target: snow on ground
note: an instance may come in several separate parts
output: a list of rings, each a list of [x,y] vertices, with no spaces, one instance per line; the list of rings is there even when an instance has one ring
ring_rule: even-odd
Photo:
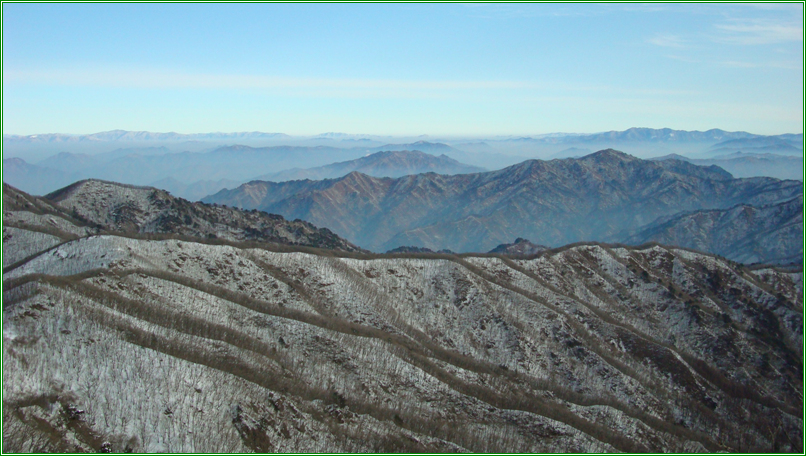
[[[109,236],[95,236],[65,243],[3,275],[6,280],[36,273],[63,276],[101,269],[109,272],[69,284],[42,282],[7,291],[12,306],[4,314],[4,399],[27,419],[40,418],[74,432],[60,411],[72,404],[84,410],[81,419],[116,447],[150,451],[376,451],[398,438],[433,450],[459,447],[475,451],[613,451],[617,435],[659,451],[715,450],[713,417],[692,406],[690,401],[716,401],[720,435],[726,441],[752,431],[754,440],[767,438],[735,410],[726,394],[685,365],[684,356],[695,355],[731,377],[765,384],[765,393],[783,400],[799,390],[793,383],[771,381],[751,368],[770,347],[747,332],[731,339],[733,346],[723,346],[725,338],[758,320],[741,299],[770,304],[777,301],[775,284],[792,291],[797,278],[773,270],[754,272],[757,282],[712,257],[656,247],[639,251],[582,246],[531,260],[513,261],[515,268],[499,258],[430,259],[402,258],[354,259],[209,245],[175,240],[151,241]],[[608,432],[595,438],[567,420],[542,416],[552,405],[607,428]],[[662,420],[678,420],[706,437],[694,439],[652,427],[640,413]],[[701,268],[724,274],[725,291],[711,290]],[[744,309],[744,316],[732,328],[722,315],[729,308]],[[798,313],[785,305],[776,313],[786,325]],[[31,397],[48,396],[49,407],[24,405]],[[770,369],[788,372],[783,358],[769,358]],[[77,434],[75,445],[98,450]],[[754,408],[754,417],[766,417],[771,412]],[[33,449],[32,442],[18,442],[21,448]]]
[[[62,242],[60,238],[48,234],[4,226],[3,229],[3,268],[27,257],[47,249]]]
[[[90,229],[86,227],[80,227],[73,224],[63,218],[49,214],[37,214],[26,211],[4,211],[3,216],[3,221],[4,225],[9,224],[13,224],[26,225],[36,227],[52,228],[63,232],[78,236],[85,236],[90,233]]]

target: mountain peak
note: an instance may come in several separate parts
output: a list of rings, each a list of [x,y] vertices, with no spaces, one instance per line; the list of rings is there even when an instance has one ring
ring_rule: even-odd
[[[81,180],[62,188],[48,194],[45,198],[55,202],[60,202],[71,197],[77,193],[80,195],[77,199],[85,199],[89,194],[102,195],[109,195],[119,193],[124,189],[130,190],[122,193],[130,194],[132,190],[161,192],[167,194],[167,192],[157,189],[153,187],[132,185],[92,178]]]
[[[249,146],[245,145],[233,144],[235,145],[223,146],[218,148],[213,151],[213,153],[218,153],[232,151],[240,151],[253,150],[256,148]]]
[[[361,181],[372,180],[373,177],[359,171],[354,170],[345,175],[342,179],[344,180],[357,181]]]
[[[418,150],[389,150],[387,151],[380,151],[369,155],[366,157],[378,157],[391,156],[400,157],[415,156],[419,157],[426,156],[430,156],[432,155]]]
[[[655,157],[649,160],[653,161],[676,160],[689,162],[692,160],[691,159],[682,155],[674,153],[670,154],[668,154],[663,156]]]
[[[588,155],[582,158],[582,160],[591,159],[595,160],[608,159],[614,159],[625,160],[629,161],[640,160],[633,156],[623,152],[610,148],[601,150]]]
[[[395,177],[432,172],[449,175],[474,173],[483,171],[483,169],[461,163],[445,155],[436,156],[432,154],[418,150],[385,150],[369,154],[357,159],[334,163],[326,166],[306,169],[295,169],[269,175],[260,176],[256,179],[278,182],[308,178],[315,179],[328,179],[344,177],[355,171],[377,178],[386,177]]]
[[[536,254],[549,249],[548,247],[530,242],[530,241],[519,236],[513,243],[505,244],[500,244],[488,253],[498,253],[506,255],[521,256],[535,255]]]
[[[416,150],[427,153],[433,153],[437,152],[441,153],[457,150],[447,144],[436,142],[430,142],[422,140],[416,142],[407,144],[388,144],[371,149],[372,151],[409,150]]]

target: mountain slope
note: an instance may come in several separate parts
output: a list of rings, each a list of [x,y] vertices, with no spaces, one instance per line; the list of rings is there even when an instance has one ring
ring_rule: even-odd
[[[304,221],[288,221],[277,215],[254,211],[248,212],[234,208],[208,206],[201,203],[193,203],[172,196],[163,190],[147,187],[138,187],[96,180],[78,182],[46,196],[48,200],[74,217],[107,232],[168,234],[201,238],[214,238],[229,241],[257,241],[355,251],[359,249],[325,229],[320,229]]]
[[[323,146],[313,147],[280,146],[258,148],[237,145],[233,146],[220,147],[210,152],[202,153],[185,152],[154,155],[129,155],[115,159],[84,171],[94,177],[136,184],[148,183],[169,177],[184,182],[192,182],[200,180],[217,180],[221,179],[242,180],[249,179],[257,175],[273,172],[292,167],[303,161],[313,164],[328,164],[335,158],[345,157],[354,158],[359,152]]]
[[[215,181],[205,180],[196,181],[189,184],[182,182],[172,178],[166,178],[150,183],[150,186],[165,190],[171,193],[172,195],[186,199],[190,201],[197,201],[205,196],[227,188],[233,188],[243,183],[243,181],[224,179]]]
[[[460,151],[444,143],[434,143],[426,141],[417,141],[413,143],[399,144],[388,144],[376,147],[370,150],[374,152],[393,151],[419,151],[431,154],[448,154]]]
[[[64,242],[91,235],[98,231],[94,228],[73,217],[58,206],[47,200],[29,195],[3,182],[3,268],[8,267],[27,258]]]
[[[680,161],[649,162],[610,149],[581,158],[546,161],[531,160],[498,171],[454,176],[423,174],[398,178],[375,178],[354,172],[340,179],[283,183],[250,182],[238,188],[206,197],[203,201],[264,210],[310,221],[318,226],[325,226],[357,244],[375,251],[386,251],[402,245],[459,251],[486,251],[517,237],[529,238],[542,245],[557,246],[577,241],[600,240],[649,224],[658,218],[692,210],[730,207],[741,203],[755,205],[774,203],[803,193],[800,182],[767,178],[735,179],[718,167],[701,167]]]
[[[715,165],[729,172],[735,177],[752,177],[767,176],[782,179],[792,179],[803,180],[803,160],[802,151],[798,152],[798,156],[790,156],[765,153],[749,153],[752,149],[744,149],[745,152],[736,152],[725,155],[721,155],[706,159],[694,159],[674,154],[651,159],[657,161],[663,161],[671,159],[686,161],[699,166],[708,166]]]
[[[303,162],[315,166],[328,164],[336,160],[354,159],[366,154],[360,150],[335,148],[323,146],[309,147],[288,146],[254,147],[237,145],[220,147],[208,152],[177,152],[161,153],[159,149],[129,153],[125,150],[114,151],[96,156],[77,154],[58,154],[42,161],[70,171],[51,170],[33,165],[11,167],[4,161],[4,180],[24,191],[42,194],[54,191],[72,182],[85,179],[100,179],[136,185],[147,185],[167,179],[188,183],[225,180],[243,182],[255,176],[291,168]],[[190,192],[179,196],[197,196]]]
[[[783,263],[796,262],[800,264],[803,260],[803,195],[784,202],[761,206],[739,205],[728,209],[716,210],[704,210],[680,214],[665,220],[660,220],[623,239],[626,244],[638,244],[653,242],[690,248],[710,252],[744,263],[764,262]]]
[[[336,163],[316,168],[287,170],[277,173],[260,176],[252,179],[277,182],[307,179],[315,180],[335,178],[341,177],[354,171],[377,177],[393,177],[430,172],[441,174],[463,174],[485,171],[481,168],[463,164],[445,155],[435,156],[419,151],[401,150],[403,151],[382,151],[358,159]]]
[[[779,136],[768,136],[733,139],[714,144],[710,149],[715,151],[718,150],[733,150],[756,149],[764,149],[788,151],[793,151],[800,150],[802,154],[802,143],[803,139],[802,135],[795,135],[792,138],[787,135]]]
[[[31,193],[41,195],[72,182],[70,179],[69,174],[52,168],[30,164],[19,158],[3,159],[3,181],[15,187],[24,189]]]
[[[113,236],[95,236],[61,245],[4,274],[3,368],[4,452],[425,452],[460,451],[483,452],[802,452],[803,275],[767,269],[752,271],[711,256],[661,247],[633,249],[585,245],[549,252],[531,260],[445,256],[417,257],[336,257],[170,240],[151,241]]]

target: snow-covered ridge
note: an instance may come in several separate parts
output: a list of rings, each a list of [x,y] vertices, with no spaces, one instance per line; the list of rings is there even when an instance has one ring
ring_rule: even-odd
[[[246,241],[267,242],[351,251],[361,250],[327,229],[316,227],[302,220],[289,221],[278,215],[257,211],[248,211],[222,206],[193,203],[183,199],[174,197],[167,192],[156,188],[127,185],[90,178],[76,183],[50,194],[44,198],[34,198],[8,186],[4,186],[4,192],[15,195],[6,197],[13,202],[22,198],[27,202],[45,205],[63,219],[72,219],[78,224],[85,225],[78,229],[84,234],[117,233],[131,235],[163,234],[228,241]],[[19,217],[25,219],[31,219],[27,210],[15,210],[8,213],[8,218]],[[14,209],[29,209],[19,204]],[[59,226],[61,230],[75,231]],[[45,225],[39,220],[39,226]]]
[[[45,448],[53,452],[82,450],[204,452],[269,451],[313,452],[339,450],[357,452],[469,450],[483,452],[741,451],[758,448],[800,451],[803,444],[784,437],[802,434],[799,365],[802,355],[802,275],[767,269],[752,271],[713,256],[656,246],[640,249],[579,245],[524,261],[493,257],[317,255],[173,240],[146,240],[104,235],[67,242],[4,274],[4,338],[4,408],[16,411],[4,423],[5,446],[23,451]],[[50,441],[36,423],[48,423],[62,438]],[[779,424],[777,437],[766,425]]]

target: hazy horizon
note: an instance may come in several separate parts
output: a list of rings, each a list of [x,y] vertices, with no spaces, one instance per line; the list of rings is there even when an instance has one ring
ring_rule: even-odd
[[[531,137],[535,138],[555,135],[559,136],[590,135],[611,132],[618,132],[633,129],[651,129],[660,130],[667,129],[685,131],[696,131],[703,132],[713,130],[722,130],[728,132],[741,132],[765,136],[774,136],[788,134],[803,134],[802,128],[798,131],[784,131],[767,134],[760,134],[752,131],[738,130],[727,130],[723,128],[716,127],[694,130],[684,130],[667,127],[641,127],[636,126],[623,129],[611,129],[596,131],[561,131],[515,134],[517,133],[489,135],[480,134],[454,135],[431,134],[427,133],[406,135],[396,135],[380,133],[345,132],[341,131],[326,131],[314,134],[298,135],[288,134],[281,131],[265,131],[253,130],[231,131],[189,131],[165,130],[161,131],[133,130],[122,128],[101,131],[87,132],[42,132],[26,134],[8,133],[3,133],[3,136],[16,136],[25,137],[51,135],[82,136],[88,136],[119,131],[123,132],[138,133],[193,135],[221,135],[256,134],[283,135],[292,138],[309,138],[324,137],[328,135],[341,135],[345,136],[399,139],[422,138],[423,140],[434,139],[488,139],[522,137]]]

